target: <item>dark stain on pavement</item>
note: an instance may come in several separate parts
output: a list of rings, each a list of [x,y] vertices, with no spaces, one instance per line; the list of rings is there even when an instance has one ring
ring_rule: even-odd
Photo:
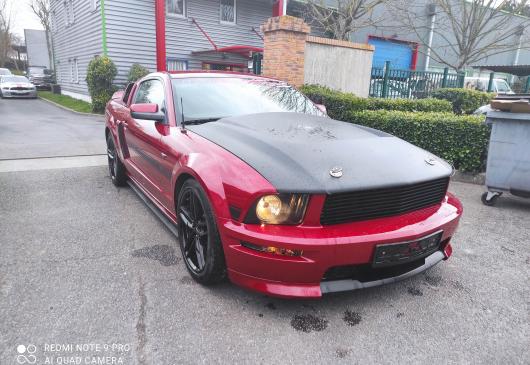
[[[144,257],[150,259],[159,261],[163,266],[169,266],[176,265],[180,258],[176,256],[174,248],[167,245],[154,245],[156,246],[147,247],[133,251],[132,254],[133,257]]]
[[[360,314],[359,313],[348,310],[347,309],[344,313],[343,320],[347,325],[351,326],[355,326],[359,324],[361,322],[362,318]]]
[[[423,292],[418,288],[414,287],[409,287],[408,289],[408,293],[413,296],[423,296]]]
[[[337,348],[336,351],[336,356],[341,359],[345,358],[349,353],[350,351],[348,349],[342,348]]]
[[[328,321],[322,318],[317,317],[311,314],[307,314],[303,315],[295,315],[291,320],[291,325],[295,330],[304,332],[308,333],[312,331],[322,331],[327,328]]]
[[[277,308],[275,304],[271,302],[268,303],[264,306],[271,310],[276,310]]]
[[[396,315],[397,318],[400,318],[404,316],[404,313],[402,312],[398,312]]]
[[[186,285],[190,285],[194,283],[194,280],[189,276],[184,276],[180,279],[180,283]]]
[[[430,285],[436,287],[440,286],[442,282],[442,277],[440,276],[431,276],[427,275],[426,277],[425,275],[425,281]]]

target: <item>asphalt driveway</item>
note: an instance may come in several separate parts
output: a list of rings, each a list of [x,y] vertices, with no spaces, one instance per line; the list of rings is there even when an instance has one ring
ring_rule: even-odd
[[[111,183],[104,165],[64,168],[52,162],[57,158],[47,158],[38,169],[28,168],[24,171],[4,165],[0,181],[0,364],[21,364],[17,355],[34,356],[39,365],[50,359],[55,365],[65,358],[85,364],[86,359],[102,358],[102,364],[112,364],[112,357],[126,364],[260,363],[267,364],[327,363],[331,364],[412,363],[529,364],[529,347],[530,201],[502,197],[495,208],[485,207],[479,202],[483,187],[453,182],[450,189],[463,200],[465,211],[461,226],[453,241],[454,256],[425,273],[399,283],[360,291],[331,295],[315,301],[290,301],[270,298],[241,289],[226,282],[210,289],[194,283],[187,273],[173,236],[128,188],[116,189]],[[30,158],[101,153],[104,148],[102,123],[95,118],[82,118],[36,101],[16,101],[21,108],[6,107],[6,101],[0,101],[0,151],[2,159]],[[64,131],[63,137],[50,136],[50,128]],[[18,125],[25,120],[37,126],[35,130]],[[41,145],[30,153],[29,141],[35,140]],[[86,143],[82,148],[71,142]]]

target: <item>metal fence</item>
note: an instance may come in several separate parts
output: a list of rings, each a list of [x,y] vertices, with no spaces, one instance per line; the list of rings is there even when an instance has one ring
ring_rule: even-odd
[[[424,98],[429,97],[434,90],[445,87],[455,87],[459,88],[464,86],[465,73],[449,73],[448,67],[442,72],[417,71],[397,69],[391,69],[390,62],[387,61],[384,68],[372,68],[369,94],[371,97],[394,98]]]

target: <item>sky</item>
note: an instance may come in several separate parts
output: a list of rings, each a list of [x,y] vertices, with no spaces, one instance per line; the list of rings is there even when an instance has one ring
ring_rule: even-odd
[[[23,38],[24,33],[24,29],[43,29],[43,28],[38,19],[33,13],[29,6],[30,0],[9,0],[13,16],[13,29],[16,34]]]

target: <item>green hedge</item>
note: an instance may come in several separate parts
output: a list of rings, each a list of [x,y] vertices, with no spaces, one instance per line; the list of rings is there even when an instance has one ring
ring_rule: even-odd
[[[452,104],[452,109],[455,114],[472,114],[475,110],[484,105],[489,104],[496,94],[469,89],[457,88],[443,88],[433,91],[432,97],[436,99],[448,101]]]
[[[113,85],[113,81],[117,74],[117,68],[109,57],[105,56],[98,56],[93,59],[90,62],[87,69],[87,75],[86,80],[92,101],[93,112],[98,113],[102,113],[105,109],[106,104],[111,98],[116,89]]]
[[[434,113],[390,111],[353,111],[343,120],[380,130],[392,134],[424,149],[450,162],[458,170],[468,172],[480,172],[484,170],[490,131],[489,127],[485,124],[483,116],[459,116],[452,113]]]
[[[433,112],[450,112],[452,109],[452,104],[444,100],[432,99],[394,99],[372,98],[361,98],[349,93],[345,93],[337,91],[318,85],[304,85],[299,89],[307,96],[316,103],[325,105],[329,116],[335,119],[344,120],[351,111],[376,110],[381,110]]]
[[[149,74],[149,70],[145,67],[140,64],[136,63],[134,63],[131,67],[129,72],[127,81],[130,82],[135,82],[140,79]]]

